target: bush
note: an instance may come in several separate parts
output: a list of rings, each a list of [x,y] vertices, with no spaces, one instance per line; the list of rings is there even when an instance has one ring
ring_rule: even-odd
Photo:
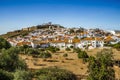
[[[89,73],[88,80],[115,80],[115,72],[113,68],[112,69],[113,60],[112,51],[110,50],[105,49],[105,50],[100,51],[102,52],[98,52],[96,57],[90,57],[89,60],[89,66],[88,64]]]
[[[13,76],[12,73],[5,71],[0,69],[0,80],[13,80]]]
[[[39,54],[39,57],[42,58],[51,58],[53,56],[48,52],[43,52]]]
[[[50,51],[53,53],[55,53],[55,52],[60,50],[60,49],[56,47],[51,46],[46,49]]]
[[[84,51],[82,51],[78,53],[78,58],[88,58],[88,56],[86,52]]]
[[[26,50],[27,54],[35,55],[39,55],[40,54],[39,50],[31,48],[29,48]]]
[[[2,50],[0,57],[0,68],[7,71],[14,71],[16,69],[26,69],[26,67],[27,67],[25,62],[19,58],[18,53],[19,51],[15,48],[13,47],[7,50]]]
[[[115,47],[119,52],[120,50],[120,43],[118,43],[114,45],[114,49]]]
[[[32,80],[32,74],[30,72],[26,71],[16,70],[16,72],[14,74],[14,79],[12,80]]]
[[[72,50],[68,47],[64,50],[69,51],[70,51]]]
[[[82,51],[81,50],[80,48],[74,48],[73,51],[74,52],[78,53]]]
[[[55,68],[45,68],[38,70],[35,74],[37,77],[36,76],[37,80],[76,80],[76,79],[75,75],[71,72],[63,69]]]
[[[67,57],[69,55],[66,53],[62,55],[64,56],[62,57]]]
[[[0,49],[4,48],[7,49],[11,47],[10,43],[3,38],[0,37]]]
[[[73,46],[70,46],[70,48],[73,48]]]

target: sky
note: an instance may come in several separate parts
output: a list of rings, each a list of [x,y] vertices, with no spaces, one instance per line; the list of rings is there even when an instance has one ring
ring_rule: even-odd
[[[120,30],[120,0],[0,0],[0,34],[3,34],[9,31],[11,31],[24,28],[24,27],[28,27],[45,23],[50,22],[51,22],[54,24],[59,24],[65,27],[75,27],[94,28],[99,28],[107,30]]]

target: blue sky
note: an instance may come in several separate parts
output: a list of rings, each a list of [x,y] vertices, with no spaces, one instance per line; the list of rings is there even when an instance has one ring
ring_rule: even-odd
[[[44,23],[49,22],[60,24],[66,27],[77,27],[81,26],[87,28],[94,28],[111,29],[119,29],[120,31],[120,0],[0,0],[0,34],[7,33],[5,32],[11,31],[25,27],[27,27]]]

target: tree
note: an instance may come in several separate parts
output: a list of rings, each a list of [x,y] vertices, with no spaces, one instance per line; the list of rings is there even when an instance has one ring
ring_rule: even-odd
[[[88,64],[89,73],[88,80],[115,80],[115,73],[112,67],[113,63],[113,59],[112,52],[111,50],[104,49],[106,50],[102,50],[101,52],[98,52],[96,58],[94,57],[90,57],[89,60],[89,66]]]
[[[20,52],[16,49],[18,48],[11,47],[11,48],[7,50],[3,49],[5,50],[2,50],[0,57],[0,68],[7,71],[15,71],[15,69],[26,69],[26,67],[27,67],[25,62],[19,58],[18,53]]]
[[[62,55],[64,56],[62,57],[67,57],[69,55],[66,53]]]
[[[5,71],[0,69],[0,80],[13,80],[13,76],[12,73]]]
[[[0,37],[0,49],[4,48],[7,49],[11,47],[10,43],[3,38]]]
[[[48,47],[47,50],[51,51],[52,53],[56,53],[54,52],[61,50],[59,48],[52,46]]]
[[[12,80],[32,80],[32,74],[30,72],[26,71],[22,70],[24,71],[19,70],[15,70],[17,71],[14,73],[14,79]]]
[[[78,53],[78,58],[88,58],[89,57],[85,51],[82,51]]]
[[[79,53],[80,51],[81,53],[81,49],[79,48],[73,48],[73,52]]]
[[[68,47],[64,50],[69,51],[70,51],[72,50]]]
[[[51,58],[53,56],[48,52],[41,52],[39,55],[40,58]]]
[[[119,52],[120,50],[120,42],[116,44],[113,46],[113,47],[117,49]]]

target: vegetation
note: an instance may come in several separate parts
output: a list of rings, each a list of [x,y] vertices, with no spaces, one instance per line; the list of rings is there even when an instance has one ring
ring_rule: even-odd
[[[114,48],[116,48],[119,52],[120,50],[120,42],[116,44],[115,43]]]
[[[0,49],[4,48],[7,49],[11,47],[10,43],[3,38],[0,37]]]
[[[0,56],[0,68],[7,71],[15,71],[17,69],[26,69],[27,66],[26,65],[23,60],[21,60],[18,56],[18,50],[15,48],[13,47],[7,50],[3,49]]]
[[[53,53],[54,53],[60,50],[60,49],[56,47],[51,46],[46,49],[50,51]]]
[[[18,77],[14,76],[14,72],[17,73],[16,70],[16,69],[19,70],[27,70],[27,66],[25,62],[21,59],[20,59],[18,55],[19,51],[19,49],[14,47],[12,47],[8,49],[2,49],[0,53],[0,80],[29,80],[27,79],[15,79]]]
[[[74,47],[73,52],[76,52],[78,54],[78,58],[89,58],[88,54],[84,51],[82,51],[82,50],[78,48],[75,48]]]
[[[73,46],[70,46],[70,48],[73,48]]]
[[[31,55],[39,55],[40,53],[39,49],[27,48],[26,50],[26,54]]]
[[[76,79],[75,75],[71,72],[66,70],[57,68],[56,67],[54,68],[45,68],[38,70],[35,74],[35,75],[37,79],[38,80],[76,80]]]
[[[39,57],[42,58],[51,58],[53,56],[48,52],[43,52],[39,54]]]
[[[0,69],[0,80],[13,80],[14,77],[13,76],[11,73]]]
[[[90,57],[89,60],[89,66],[88,67],[89,71],[89,75],[88,80],[115,80],[115,73],[112,67],[113,66],[113,62],[112,51],[110,50],[105,49],[105,50],[100,51],[102,52],[98,52],[96,58],[94,57]]]
[[[80,51],[78,54],[78,58],[88,58],[89,57],[85,51]]]
[[[119,52],[120,50],[120,42],[115,44],[106,43],[104,46],[107,46],[112,47],[118,50]]]
[[[64,50],[69,51],[70,51],[72,50],[68,47]]]
[[[62,57],[68,57],[68,54],[66,53],[62,55],[64,56]]]
[[[70,29],[69,33],[70,31],[70,34],[75,32],[74,29]]]
[[[80,48],[74,48],[73,51],[74,52],[78,53],[82,51],[81,50]]]
[[[19,70],[15,70],[17,71],[14,73],[14,79],[12,80],[32,80],[32,76],[33,77],[31,73],[27,71],[22,70],[24,71]]]

